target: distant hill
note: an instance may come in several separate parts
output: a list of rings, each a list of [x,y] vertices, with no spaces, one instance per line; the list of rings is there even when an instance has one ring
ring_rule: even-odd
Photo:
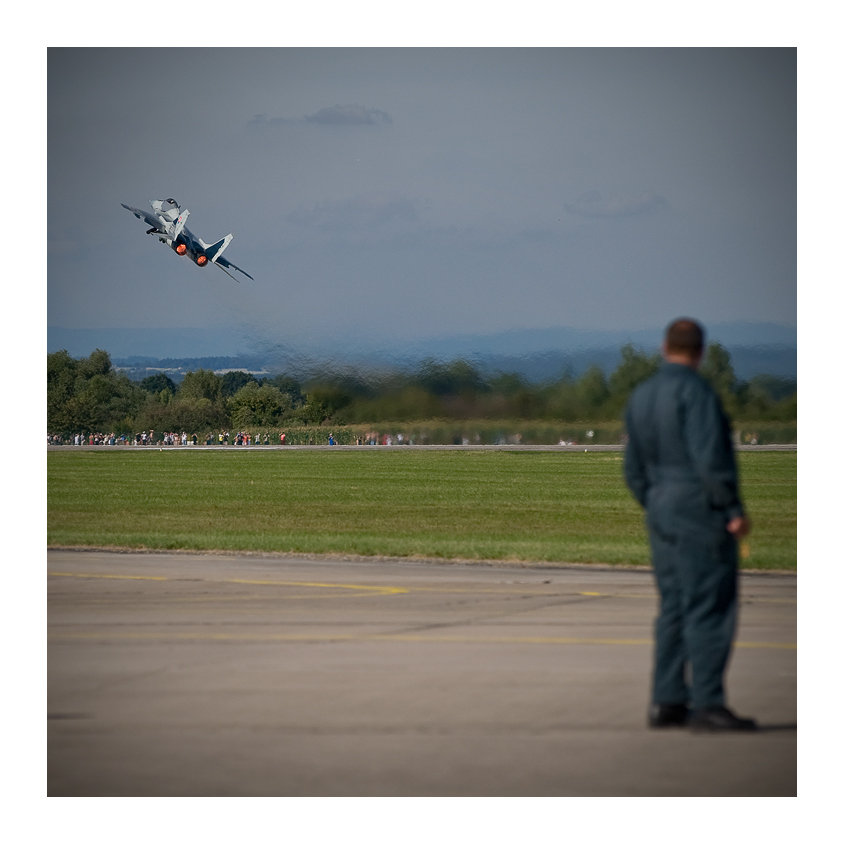
[[[516,372],[531,380],[543,380],[557,377],[568,369],[576,377],[592,365],[599,365],[607,372],[613,370],[621,360],[620,349],[628,343],[649,352],[658,350],[662,341],[663,328],[629,332],[581,331],[569,328],[524,330],[477,336],[468,335],[447,337],[420,342],[395,355],[396,360],[420,360],[428,356],[442,359],[467,358],[484,370]],[[797,327],[757,323],[734,323],[713,326],[708,331],[708,341],[719,342],[728,349],[737,377],[745,381],[758,374],[769,374],[792,379],[797,378]]]
[[[378,344],[351,337],[308,347],[280,344],[261,351],[255,350],[235,331],[224,329],[65,329],[51,326],[48,330],[48,352],[65,349],[74,357],[88,356],[96,347],[108,350],[115,365],[139,372],[147,367],[167,369],[242,369],[250,371],[282,371],[304,377],[317,370],[352,367],[379,369],[397,367],[412,367],[428,357],[446,361],[464,357],[484,372],[517,372],[532,382],[555,378],[568,371],[576,377],[595,363],[608,372],[616,368],[622,347],[628,343],[649,352],[658,350],[662,335],[662,328],[627,331],[583,331],[571,328],[529,329],[477,335],[452,335],[405,342],[392,341]],[[763,373],[793,380],[797,377],[797,327],[774,324],[745,322],[709,326],[709,339],[720,342],[729,350],[736,374],[742,381]]]
[[[607,373],[613,371],[621,361],[620,348],[607,347],[570,353],[559,352],[536,353],[522,356],[490,355],[476,358],[478,365],[485,371],[517,372],[530,381],[541,381],[559,377],[563,372],[570,371],[576,378],[592,365],[598,365]],[[731,361],[737,377],[741,380],[748,380],[754,376],[764,374],[797,380],[797,352],[795,347],[753,347],[731,346],[724,344],[730,353]],[[641,346],[656,351],[659,345],[647,346]]]
[[[204,356],[235,356],[248,350],[245,341],[238,333],[218,328],[129,328],[77,329],[48,326],[48,353],[64,349],[73,357],[88,356],[96,348],[107,350],[113,359],[142,357],[151,360],[166,358],[196,358]]]

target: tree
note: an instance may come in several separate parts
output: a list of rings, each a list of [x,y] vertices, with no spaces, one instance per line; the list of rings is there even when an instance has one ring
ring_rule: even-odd
[[[218,404],[222,397],[222,379],[211,370],[199,369],[186,374],[179,388],[178,394],[181,399],[206,399],[214,404]]]
[[[233,427],[240,429],[255,425],[266,426],[276,426],[292,410],[292,403],[288,394],[283,393],[276,387],[266,384],[259,385],[255,382],[249,382],[233,396],[227,400],[227,407],[230,414]]]
[[[602,409],[610,396],[610,392],[605,375],[601,367],[593,364],[581,377],[576,384],[577,395],[585,415],[595,418],[600,417]]]
[[[79,371],[82,376],[86,378],[91,378],[95,375],[106,375],[110,373],[112,368],[110,357],[108,352],[97,348],[88,358],[81,358],[79,361]]]
[[[735,417],[740,411],[739,393],[739,385],[731,362],[730,355],[726,348],[717,341],[707,345],[705,356],[698,371],[711,385],[718,394],[726,411],[731,417]]]
[[[283,393],[288,395],[291,401],[292,407],[296,408],[304,404],[306,399],[302,391],[301,384],[295,379],[288,375],[280,374],[271,379],[266,380],[265,383],[277,388]]]
[[[766,395],[772,402],[777,402],[790,397],[797,392],[797,382],[793,379],[781,377],[769,374],[761,374],[752,377],[748,383],[749,388],[753,391]]]
[[[231,371],[226,373],[222,376],[221,385],[221,394],[222,398],[227,399],[233,396],[242,388],[250,383],[257,383],[255,376],[245,371]]]
[[[108,352],[97,349],[88,358],[72,359],[65,350],[48,355],[48,427],[50,431],[68,434],[75,431],[124,432],[127,417],[132,417],[141,407],[145,394],[122,373],[114,372]]]
[[[163,391],[167,391],[170,395],[174,395],[177,391],[177,385],[165,374],[160,372],[143,379],[139,384],[140,388],[149,393],[155,394],[159,394]]]
[[[487,409],[486,416],[504,417],[512,415],[518,418],[527,419],[534,418],[539,415],[543,403],[538,390],[530,384],[520,375],[516,373],[501,373],[486,384],[486,391],[490,394],[481,405]]]
[[[151,402],[145,406],[142,413],[137,417],[136,426],[139,429],[162,431],[185,431],[190,433],[227,428],[229,423],[228,415],[224,408],[204,397],[184,396],[177,396],[166,405],[156,402]]]
[[[222,379],[210,370],[200,369],[187,373],[179,386],[175,395],[171,397],[167,390],[150,394],[141,414],[136,419],[136,428],[141,429],[153,429],[157,431],[183,431],[194,432],[228,427],[229,421],[227,410],[221,396]]]
[[[741,416],[748,420],[777,420],[784,421],[796,418],[796,381],[767,374],[753,376],[740,393],[742,407]]]
[[[344,409],[343,414],[350,422],[360,422],[373,423],[406,421],[432,418],[442,414],[442,407],[437,397],[418,386],[398,384],[384,389],[371,399],[359,399],[350,407]]]
[[[329,410],[324,403],[312,395],[308,395],[307,401],[297,409],[295,419],[296,422],[307,425],[320,424],[328,419],[330,416]]]
[[[653,375],[659,369],[661,358],[659,353],[648,355],[644,351],[638,350],[631,344],[626,344],[621,350],[622,360],[614,372],[610,375],[609,387],[615,412],[618,412],[625,406],[630,395],[635,387]]]
[[[417,382],[425,389],[438,396],[473,395],[485,390],[486,386],[478,370],[467,361],[460,359],[444,364],[432,359],[425,359],[416,378]]]
[[[577,384],[571,371],[568,367],[558,379],[542,389],[542,398],[545,415],[549,418],[567,421],[573,421],[580,417],[580,401],[577,389]]]
[[[508,396],[512,396],[517,394],[527,386],[526,382],[522,375],[510,372],[510,373],[501,372],[493,378],[491,378],[488,384],[490,391]]]
[[[337,414],[351,405],[356,399],[355,393],[344,384],[336,384],[328,382],[313,385],[308,388],[307,395],[307,402],[301,410],[304,419],[309,423],[319,423],[330,420],[340,424],[344,422]]]
[[[75,424],[74,405],[75,385],[78,367],[78,362],[70,356],[65,349],[48,355],[47,360],[47,423],[49,431],[60,432],[69,432],[79,427]]]
[[[713,342],[707,346],[706,352],[700,367],[700,374],[707,379],[714,389],[721,394],[726,394],[734,391],[736,384],[736,376],[731,361],[730,354],[724,346],[717,342]]]

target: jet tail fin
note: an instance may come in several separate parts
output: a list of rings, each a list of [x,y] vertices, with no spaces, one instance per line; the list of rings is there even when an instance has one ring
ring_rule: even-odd
[[[206,244],[200,237],[200,243],[209,259],[214,263],[216,263],[233,238],[233,234],[230,234],[212,244]]]
[[[191,212],[187,209],[182,211],[175,223],[175,226],[173,234],[174,241],[181,233],[185,226],[187,218]]]

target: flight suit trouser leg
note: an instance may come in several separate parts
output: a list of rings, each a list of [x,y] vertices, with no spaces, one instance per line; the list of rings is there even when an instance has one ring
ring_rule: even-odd
[[[685,705],[690,702],[691,694],[686,678],[687,655],[685,646],[682,592],[674,559],[674,550],[670,542],[651,529],[650,539],[654,572],[660,594],[660,611],[654,623],[655,646],[652,685],[652,702],[659,705]]]
[[[661,596],[661,611],[655,626],[656,642],[653,687],[653,702],[663,704],[690,702],[695,710],[725,705],[723,678],[731,652],[737,614],[737,549],[735,540],[725,531],[720,535],[697,535],[686,537],[666,537],[651,529],[652,560]],[[689,695],[685,672],[691,666],[691,691]]]

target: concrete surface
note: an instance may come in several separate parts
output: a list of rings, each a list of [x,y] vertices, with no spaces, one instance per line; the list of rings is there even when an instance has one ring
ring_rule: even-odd
[[[656,595],[649,572],[590,568],[534,568],[373,559],[115,553],[50,550],[48,556],[48,795],[504,796],[647,795],[796,795],[796,576],[743,575],[740,629],[728,679],[729,703],[738,713],[757,717],[764,729],[751,735],[696,735],[683,730],[653,731],[645,727]]]

